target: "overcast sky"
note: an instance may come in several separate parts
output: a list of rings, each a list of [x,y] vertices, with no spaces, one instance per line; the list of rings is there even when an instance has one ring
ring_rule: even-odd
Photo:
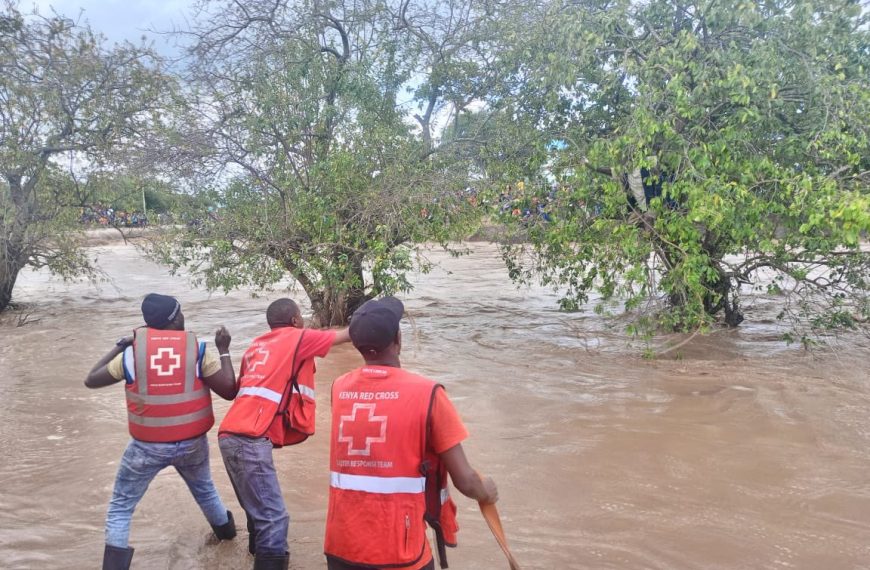
[[[167,56],[175,53],[170,39],[147,31],[151,29],[161,31],[166,31],[176,27],[186,28],[185,18],[189,13],[190,0],[20,0],[19,8],[23,12],[28,12],[34,5],[42,15],[51,14],[51,8],[63,15],[74,19],[88,20],[94,30],[103,34],[111,43],[126,40],[138,43],[143,35],[154,41],[154,48]]]

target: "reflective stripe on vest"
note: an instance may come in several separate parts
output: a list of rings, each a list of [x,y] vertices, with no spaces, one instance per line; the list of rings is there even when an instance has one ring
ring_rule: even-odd
[[[316,399],[316,394],[314,389],[310,387],[303,384],[298,384],[299,391],[294,386],[293,391],[309,398],[313,400]]]
[[[146,417],[129,414],[128,419],[134,424],[150,427],[163,427],[176,426],[186,424],[207,418],[213,415],[212,409],[208,407],[192,413],[178,416],[160,417]]]
[[[359,491],[380,494],[407,493],[412,494],[421,494],[425,492],[425,477],[383,477],[346,474],[330,471],[330,483],[331,487],[344,490]]]
[[[246,387],[243,387],[238,390],[237,397],[248,396],[254,396],[264,398],[277,404],[281,402],[282,394],[269,388],[258,386],[250,386]]]
[[[269,388],[261,386],[247,386],[239,389],[237,396],[255,396],[267,399],[275,403],[280,403],[282,398],[282,394]],[[313,388],[300,384],[297,391],[295,387],[291,390],[312,399],[316,399],[316,393]]]
[[[206,386],[189,394],[185,393],[170,395],[150,395],[144,396],[132,392],[127,395],[128,401],[140,404],[162,405],[182,403],[204,397],[209,395],[209,390]]]

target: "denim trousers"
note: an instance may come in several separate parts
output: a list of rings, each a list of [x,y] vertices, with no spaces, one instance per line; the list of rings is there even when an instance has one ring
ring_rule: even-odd
[[[144,442],[134,439],[129,443],[122,457],[106,519],[106,544],[121,548],[127,548],[132,514],[154,477],[164,468],[173,466],[185,481],[193,496],[209,523],[215,527],[228,523],[227,509],[220,498],[210,474],[208,442],[205,434],[198,437],[177,442],[163,443]]]
[[[225,435],[219,438],[219,445],[225,466],[240,504],[246,513],[249,532],[253,532],[256,553],[264,555],[284,555],[288,550],[288,533],[290,518],[283,499],[272,457],[272,442],[267,438],[251,438],[234,435]]]

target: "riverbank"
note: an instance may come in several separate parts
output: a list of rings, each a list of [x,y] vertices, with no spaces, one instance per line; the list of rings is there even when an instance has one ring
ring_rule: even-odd
[[[160,235],[167,228],[158,226],[151,226],[147,227],[120,228],[112,227],[105,227],[86,229],[83,233],[82,242],[85,247],[95,247],[115,245],[122,245],[128,242],[134,243],[149,239],[152,239]]]

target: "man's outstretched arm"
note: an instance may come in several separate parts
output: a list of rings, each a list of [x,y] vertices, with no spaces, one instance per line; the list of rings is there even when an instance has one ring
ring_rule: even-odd
[[[333,341],[333,346],[339,344],[350,342],[349,328],[347,327],[336,331],[335,337]]]

